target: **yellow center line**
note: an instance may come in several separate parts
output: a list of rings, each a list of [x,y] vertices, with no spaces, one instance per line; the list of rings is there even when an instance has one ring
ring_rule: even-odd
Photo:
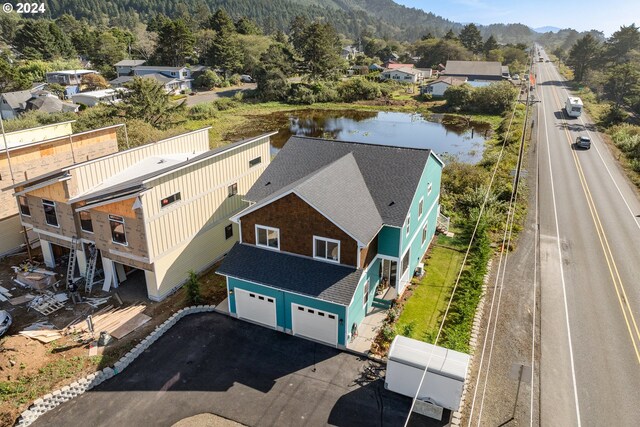
[[[639,348],[640,340],[640,334],[635,317],[631,308],[610,246],[590,190],[579,159],[573,148],[571,152],[585,197],[586,197],[590,212],[605,258],[614,287],[632,342],[639,364],[640,362],[640,352]],[[556,106],[562,108],[562,104],[555,88],[551,89],[556,102]],[[570,146],[573,144],[573,139],[567,128],[563,127]],[[630,317],[633,328],[631,326],[629,319]],[[564,117],[564,112],[561,111]],[[635,328],[635,335],[633,330]]]

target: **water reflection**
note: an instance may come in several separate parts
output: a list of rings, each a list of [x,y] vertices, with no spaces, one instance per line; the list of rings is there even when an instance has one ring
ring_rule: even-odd
[[[489,137],[491,129],[489,124],[474,122],[467,118],[456,116],[443,115],[431,116],[428,121],[421,114],[413,113],[339,110],[312,110],[281,112],[252,118],[252,131],[247,130],[237,133],[234,137],[247,137],[268,131],[277,130],[278,134],[272,137],[273,152],[276,153],[292,135],[299,135],[332,139],[419,148],[430,148],[439,155],[454,156],[463,162],[476,163],[481,159],[485,139]]]

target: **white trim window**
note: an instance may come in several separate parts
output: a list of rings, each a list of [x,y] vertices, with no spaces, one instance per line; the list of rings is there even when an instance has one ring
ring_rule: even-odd
[[[432,191],[432,182],[429,182],[427,188],[427,195],[430,195]]]
[[[369,298],[370,288],[370,281],[368,278],[366,282],[365,282],[363,298],[363,305],[365,309],[366,310]]]
[[[340,261],[340,241],[323,237],[313,236],[313,257],[324,260],[339,263]]]
[[[267,247],[265,248],[280,250],[279,228],[277,228],[264,226],[255,224],[256,246]]]
[[[112,239],[112,242],[118,244],[126,246],[128,245],[126,237],[124,218],[123,217],[109,214],[108,218],[109,220]]]
[[[411,221],[410,213],[407,217],[405,222],[406,236],[409,236],[410,232],[410,219]]]
[[[427,237],[428,230],[428,220],[424,227],[422,231],[422,245],[424,245],[426,241]]]
[[[421,198],[419,202],[418,209],[418,218],[420,219],[422,216],[424,209],[424,198]]]
[[[56,205],[54,201],[43,199],[42,202],[44,210],[46,224],[55,227],[59,227],[59,223],[57,218]]]

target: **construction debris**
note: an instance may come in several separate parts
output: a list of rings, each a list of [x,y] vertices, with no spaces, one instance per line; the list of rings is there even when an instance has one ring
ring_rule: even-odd
[[[98,308],[98,306],[102,305],[107,303],[110,298],[110,296],[105,296],[107,297],[96,298],[88,297],[84,298],[82,302],[86,303],[95,308]]]
[[[104,332],[115,337],[114,332],[140,314],[146,309],[146,305],[135,305],[119,309],[114,309],[113,305],[109,305],[91,315],[91,321],[95,335]],[[68,327],[65,331],[67,333],[78,334],[80,340],[88,340],[92,339],[94,334],[90,332],[86,321],[82,319]],[[118,331],[118,335],[121,337],[136,329],[147,321],[140,323],[144,319],[138,318],[126,326],[123,330]],[[126,330],[132,328],[130,332]]]
[[[58,301],[52,293],[48,292],[33,299],[28,305],[29,309],[33,309],[46,316],[64,307],[64,303]]]
[[[25,336],[39,341],[43,343],[48,343],[56,340],[62,337],[61,331],[56,329],[52,329],[55,327],[53,325],[47,322],[40,322],[33,324],[19,332],[19,335]]]
[[[1,286],[0,287],[0,296],[2,296],[6,298],[2,301],[6,301],[7,299],[12,297],[12,294],[5,288]]]
[[[15,282],[19,284],[24,287],[33,289],[38,290],[44,290],[56,284],[55,273],[51,274],[47,274],[39,272],[23,271],[17,271]]]
[[[7,301],[12,305],[19,305],[32,300],[36,297],[35,296],[31,294],[26,294],[21,296],[13,298]]]

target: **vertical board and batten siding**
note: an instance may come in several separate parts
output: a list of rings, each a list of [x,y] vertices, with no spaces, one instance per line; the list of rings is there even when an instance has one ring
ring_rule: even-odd
[[[377,288],[380,283],[380,263],[383,261],[379,258],[376,258],[369,266],[369,268],[364,272],[354,293],[353,299],[348,308],[348,319],[349,323],[347,331],[348,337],[350,339],[351,331],[351,327],[355,322],[358,326],[362,322],[372,305]],[[369,282],[369,295],[366,308],[364,304],[364,290],[367,279]]]
[[[148,225],[150,248],[150,257],[154,259],[161,256],[166,252],[221,222],[228,224],[228,218],[246,207],[247,203],[241,199],[266,168],[270,160],[269,152],[270,148],[269,138],[265,137],[248,144],[202,161],[161,177],[149,183],[154,186],[142,196],[143,207]],[[165,207],[161,208],[161,200],[180,191],[181,200]],[[238,183],[238,195],[228,198],[228,186],[234,183]],[[262,156],[262,163],[249,169],[249,160]],[[218,238],[209,243],[214,247],[220,242]],[[224,232],[220,237],[224,240]]]
[[[76,191],[72,196],[84,193],[110,177],[132,166],[150,156],[169,154],[178,154],[186,152],[185,147],[189,147],[189,151],[194,150],[197,154],[209,150],[208,129],[207,128],[148,144],[118,153],[72,168],[71,173],[73,182],[71,186]]]

